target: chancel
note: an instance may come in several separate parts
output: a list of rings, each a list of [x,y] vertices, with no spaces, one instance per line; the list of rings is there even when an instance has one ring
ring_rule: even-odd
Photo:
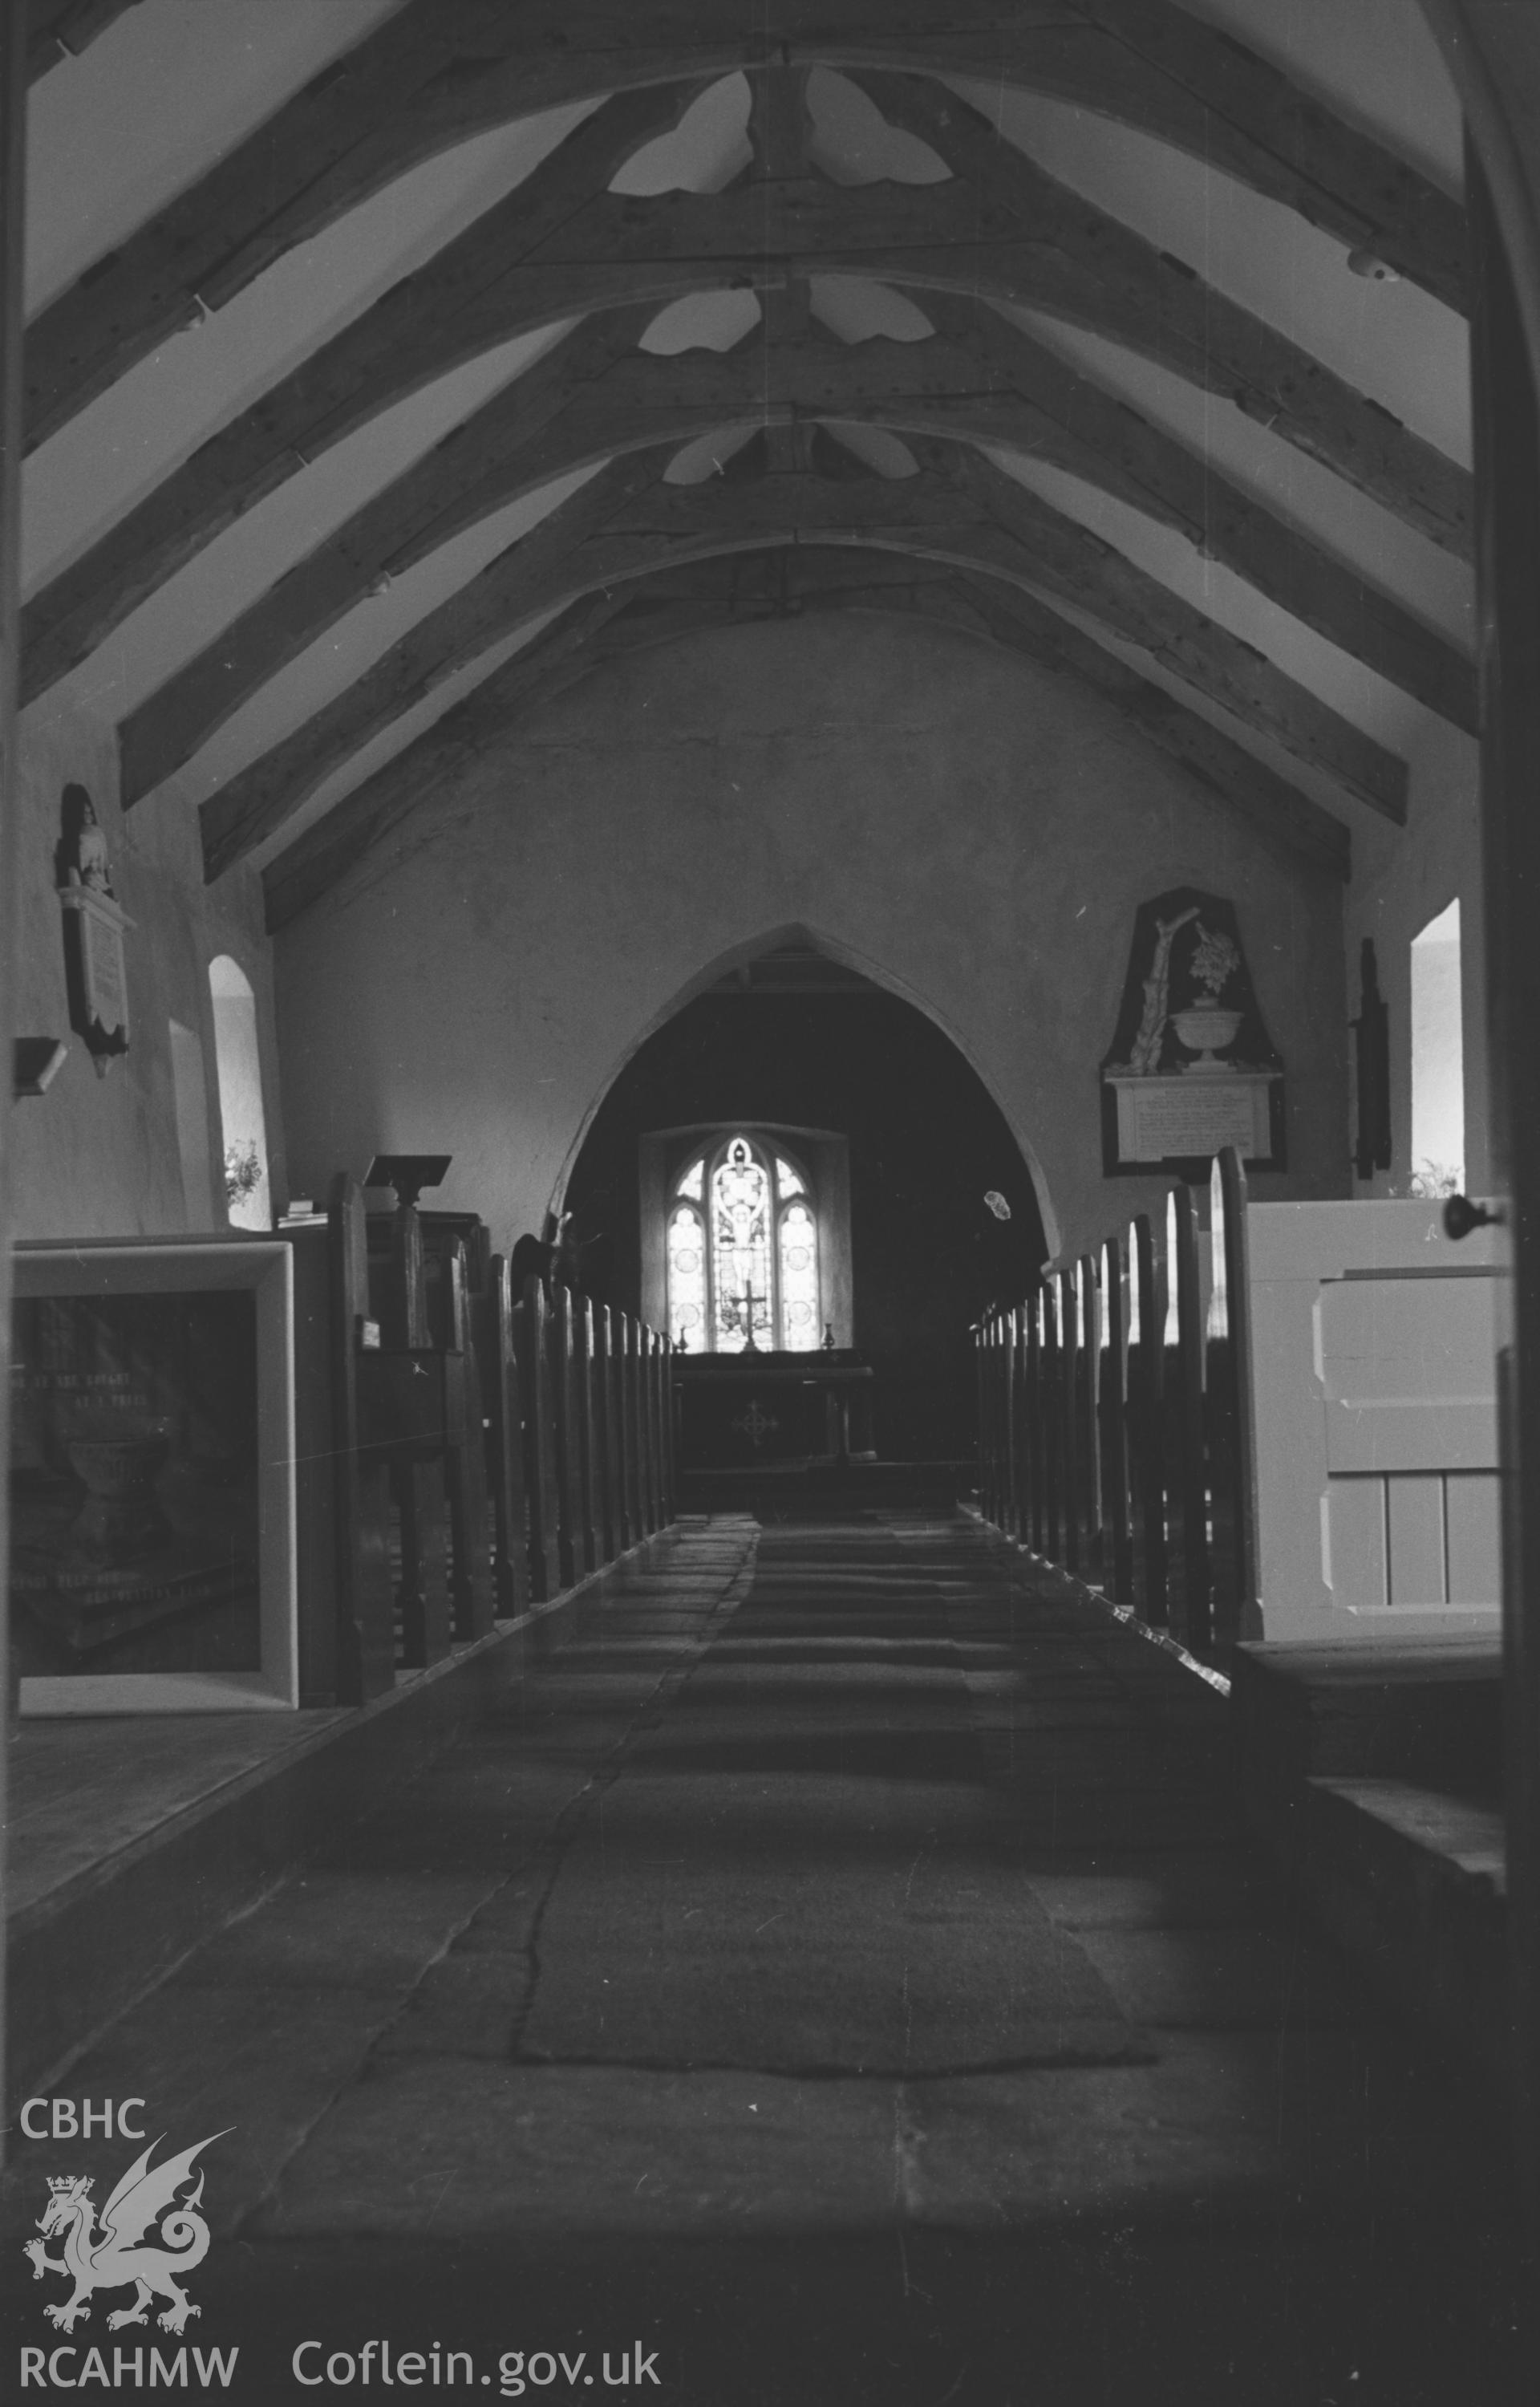
[[[1210,2400],[1416,2407],[1534,2397],[1540,2172],[1540,1133],[1535,758],[1540,754],[1540,12],[1491,0],[904,1],[0,0],[0,805],[15,1110],[0,1184],[10,1217],[7,2219],[24,2391],[117,2376],[91,2294],[135,2151],[81,2102],[134,2101],[166,2212],[138,2248],[202,2251],[175,2330],[125,2284],[105,2310],[127,2367],[265,2399],[408,2369],[487,2390],[626,2387],[688,2403]]]

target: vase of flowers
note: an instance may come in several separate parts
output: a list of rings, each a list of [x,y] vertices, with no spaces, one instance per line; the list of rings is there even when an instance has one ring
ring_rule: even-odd
[[[263,1166],[254,1140],[233,1142],[227,1147],[224,1161],[224,1187],[227,1204],[233,1206],[248,1199],[261,1185],[264,1175]]]
[[[1187,1066],[1192,1073],[1222,1073],[1228,1066],[1216,1057],[1233,1045],[1241,1024],[1241,1011],[1224,1006],[1222,999],[1241,962],[1237,947],[1225,933],[1206,931],[1200,919],[1194,931],[1196,940],[1190,966],[1194,993],[1194,1002],[1171,1018],[1180,1043],[1199,1057]]]

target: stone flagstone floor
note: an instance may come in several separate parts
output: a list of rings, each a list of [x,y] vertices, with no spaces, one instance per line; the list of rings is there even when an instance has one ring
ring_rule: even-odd
[[[310,2397],[291,2360],[348,2388],[410,2352],[494,2397],[615,2390],[701,2407],[1104,2407],[1228,2400],[1242,2407],[1499,2407],[1513,2392],[1514,2215],[1500,2143],[1486,2115],[1306,1930],[1244,1843],[1231,1792],[1225,1701],[1164,1652],[1051,1588],[976,1522],[893,1513],[763,1530],[741,1517],[688,1525],[668,1560],[619,1585],[595,1624],[422,1775],[335,1838],[117,2024],[69,2077],[76,2097],[142,2096],[168,2150],[219,2131],[204,2158],[211,2250],[188,2284],[202,2311],[182,2340],[242,2351],[231,2395],[259,2401]],[[20,2249],[47,2200],[45,2177],[96,2166],[101,2198],[132,2151],[14,2144],[6,2207],[13,2346],[59,2344]],[[175,2347],[154,2326],[107,2333],[120,2289],[69,2336],[78,2377],[91,2344]]]

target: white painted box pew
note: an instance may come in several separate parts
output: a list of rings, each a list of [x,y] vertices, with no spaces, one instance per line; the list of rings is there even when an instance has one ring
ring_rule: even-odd
[[[1481,1228],[1458,1246],[1445,1237],[1437,1202],[1251,1204],[1248,1211],[1256,1448],[1258,1579],[1264,1637],[1268,1642],[1392,1642],[1496,1635],[1501,1609],[1495,1361],[1498,1340],[1499,1232]]]

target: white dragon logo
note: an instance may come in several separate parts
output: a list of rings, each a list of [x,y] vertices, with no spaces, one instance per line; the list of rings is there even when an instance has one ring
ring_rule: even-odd
[[[50,2271],[74,2280],[74,2293],[62,2304],[47,2304],[44,2312],[58,2329],[70,2332],[77,2321],[90,2318],[92,2292],[136,2285],[135,2301],[107,2316],[108,2329],[148,2322],[147,2311],[154,2295],[170,2301],[157,2320],[164,2330],[180,2334],[190,2317],[201,2314],[173,2276],[201,2263],[210,2245],[209,2227],[199,2212],[205,2184],[201,2171],[192,2194],[171,2213],[177,2191],[191,2180],[193,2159],[220,2131],[149,2170],[149,2159],[160,2141],[153,2141],[121,2178],[101,2210],[101,2231],[95,2232],[96,2208],[91,2198],[92,2176],[49,2177],[50,2201],[37,2227],[45,2236],[64,2233],[63,2256],[49,2257],[42,2239],[23,2243],[36,2280]],[[165,2245],[140,2245],[150,2231]]]

